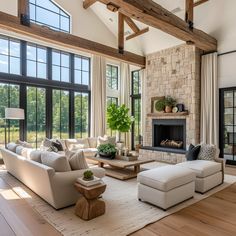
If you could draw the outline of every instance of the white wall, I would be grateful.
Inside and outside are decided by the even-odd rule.
[[[97,15],[90,9],[87,10],[83,9],[83,0],[54,0],[59,5],[67,12],[72,16],[72,34],[103,44],[108,45],[106,46],[116,47],[117,44],[115,36],[111,32],[105,25],[104,23],[100,21]],[[17,15],[17,0],[0,0],[0,10],[9,14]],[[1,34],[1,28],[0,31]]]

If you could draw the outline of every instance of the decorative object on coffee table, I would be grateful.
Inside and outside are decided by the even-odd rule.
[[[78,200],[75,209],[75,214],[84,220],[90,220],[99,216],[103,215],[105,212],[105,203],[102,199],[98,199],[101,194],[105,192],[106,186],[106,184],[102,183],[97,185],[91,186],[88,187],[76,182],[75,187],[80,194],[82,195]]]
[[[103,144],[99,145],[97,149],[98,149],[98,152],[100,156],[101,157],[110,159],[114,159],[116,155],[117,151],[115,147],[115,145],[111,144]]]

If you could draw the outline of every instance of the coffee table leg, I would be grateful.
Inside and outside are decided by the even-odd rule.
[[[104,167],[104,163],[100,162],[98,164],[99,167],[103,168]]]
[[[140,165],[136,165],[135,167],[134,165],[134,171],[135,173],[139,173],[140,171]]]

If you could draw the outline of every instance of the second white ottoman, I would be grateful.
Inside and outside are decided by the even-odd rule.
[[[157,206],[165,210],[175,205],[193,197],[195,190],[195,184],[196,174],[190,169],[174,165],[167,165],[169,166],[164,166],[139,173],[137,178],[138,184],[138,199],[152,204]]]

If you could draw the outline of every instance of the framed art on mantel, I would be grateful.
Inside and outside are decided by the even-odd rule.
[[[160,111],[156,110],[156,101],[157,103],[160,99],[161,100],[165,99],[165,96],[160,96],[162,97],[152,97],[151,100],[151,113],[157,113]]]

